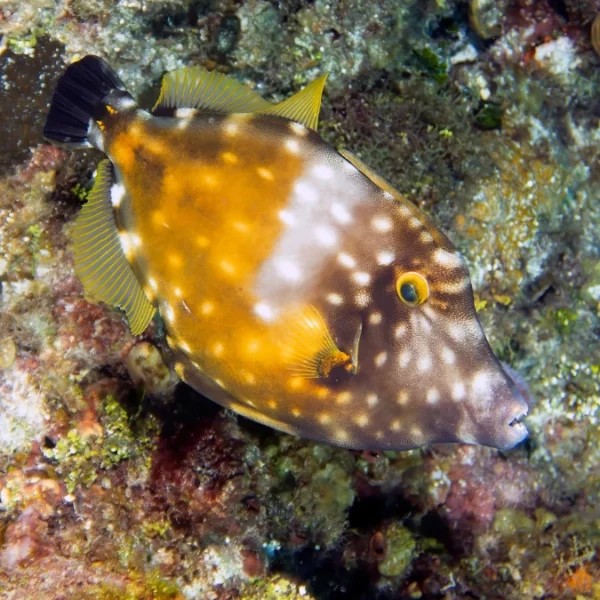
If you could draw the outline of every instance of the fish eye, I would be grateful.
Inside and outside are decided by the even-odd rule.
[[[406,304],[410,306],[417,306],[426,301],[429,295],[429,287],[426,279],[420,274],[416,272],[406,272],[398,277],[396,284],[396,291],[400,299]]]

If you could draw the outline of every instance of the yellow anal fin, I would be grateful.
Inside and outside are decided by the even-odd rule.
[[[245,113],[268,109],[272,105],[255,92],[249,89],[234,79],[216,71],[210,71],[198,66],[181,68],[167,74],[163,77],[160,95],[153,109],[155,111],[160,108],[185,108],[230,113]]]
[[[313,305],[307,305],[291,315],[285,322],[286,332],[282,340],[282,350],[284,362],[293,376],[305,378],[327,378],[333,369],[342,367],[349,372],[354,372],[354,367],[351,357],[339,349],[335,343],[327,326],[320,312]]]
[[[127,317],[131,331],[135,335],[142,333],[150,323],[156,310],[146,296],[123,252],[120,242],[110,198],[113,175],[111,163],[105,159],[98,166],[95,184],[76,220],[73,235],[73,246],[75,270],[87,293],[94,299],[121,308]]]
[[[258,111],[262,114],[268,114],[286,118],[299,123],[315,131],[317,131],[322,95],[327,77],[327,75],[323,75],[298,92],[293,96],[278,104]]]

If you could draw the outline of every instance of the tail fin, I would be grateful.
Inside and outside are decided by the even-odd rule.
[[[133,101],[120,78],[104,60],[98,57],[89,55],[70,65],[60,79],[54,93],[44,129],[44,137],[53,142],[77,146],[95,145],[93,140],[88,139],[92,123],[106,115],[107,106],[124,99],[128,99],[128,105],[132,105]]]

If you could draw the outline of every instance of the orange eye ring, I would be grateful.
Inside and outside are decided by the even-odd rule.
[[[410,306],[418,306],[424,303],[429,298],[429,286],[427,280],[420,274],[416,272],[406,272],[399,276],[396,282],[396,291],[399,298],[406,304]]]

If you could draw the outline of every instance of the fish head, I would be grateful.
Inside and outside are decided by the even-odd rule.
[[[367,411],[363,423],[370,423],[362,435],[374,436],[372,440],[361,439],[361,444],[373,447],[410,448],[433,442],[458,442],[484,445],[504,449],[514,446],[526,437],[527,430],[520,420],[528,411],[527,403],[490,348],[476,313],[472,288],[466,263],[445,235],[416,207],[394,201],[362,214],[361,221],[369,225],[360,237],[348,238],[336,259],[338,263],[329,281],[332,287],[339,282],[338,293],[345,301],[327,313],[327,319],[333,325],[340,347],[355,357],[356,370],[348,385],[363,404],[351,410]]]

